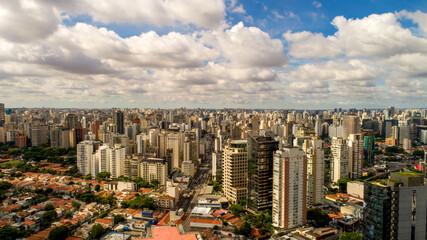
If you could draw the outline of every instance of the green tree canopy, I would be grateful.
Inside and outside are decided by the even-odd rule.
[[[42,209],[45,211],[49,211],[54,210],[54,208],[52,204],[48,204]]]
[[[110,178],[110,172],[101,172],[97,174],[97,179],[101,179],[101,180],[105,179]]]
[[[413,156],[420,157],[424,157],[424,151],[422,150],[416,150],[413,152]]]
[[[125,218],[121,215],[114,215],[114,222],[115,224],[125,221]]]
[[[143,195],[144,196],[139,196],[135,199],[128,201],[123,201],[121,205],[126,208],[127,207],[134,209],[142,209],[144,208],[155,209],[155,203],[154,199],[151,198]]]
[[[347,178],[341,178],[343,179],[339,179],[337,182],[338,185],[341,192],[346,192],[347,188],[347,183],[351,181],[351,179]]]
[[[51,230],[48,237],[49,240],[65,240],[68,236],[69,232],[67,227],[65,226],[60,226]]]
[[[309,208],[307,211],[307,219],[315,228],[323,227],[327,226],[331,220],[326,212],[322,211],[321,209],[315,208]]]
[[[75,211],[79,210],[81,205],[79,202],[75,201],[72,203],[72,206],[74,210]]]
[[[90,235],[92,239],[99,239],[106,231],[106,230],[102,225],[98,224],[94,224],[92,227],[91,232],[90,230]]]
[[[89,174],[83,177],[85,178],[83,179],[88,180],[92,180],[92,176],[93,175]]]
[[[94,190],[95,188],[95,191],[99,192],[101,187],[100,186],[98,183],[97,186],[96,184]]]
[[[6,190],[10,189],[13,185],[10,183],[6,181],[0,181],[0,190]]]
[[[108,216],[108,212],[104,210],[102,210],[99,215],[99,218],[104,218]]]
[[[10,239],[14,240],[18,238],[20,235],[18,230],[17,229],[7,225],[5,226],[0,228],[0,239]]]
[[[64,218],[68,219],[72,218],[73,214],[71,211],[67,211],[64,216]]]
[[[56,211],[52,210],[51,210],[49,211],[48,211],[44,213],[43,212],[42,219],[44,221],[51,222],[57,218],[57,214]]]
[[[150,182],[152,186],[157,187],[158,187],[160,183],[159,182],[157,179],[152,179]]]
[[[243,206],[239,204],[233,204],[230,208],[231,213],[233,213],[233,214],[238,216],[239,215],[243,212]]]
[[[362,240],[363,238],[363,236],[359,234],[352,232],[348,232],[340,234],[339,239],[340,240]]]

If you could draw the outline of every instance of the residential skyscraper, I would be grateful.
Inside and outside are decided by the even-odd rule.
[[[5,107],[4,103],[0,103],[0,127],[4,126],[5,122]]]
[[[24,131],[17,131],[15,134],[15,145],[20,148],[22,148],[26,147],[27,143],[26,132]]]
[[[382,174],[366,180],[364,184],[364,200],[366,204],[364,212],[364,239],[387,240],[398,240],[402,239],[419,240],[423,240],[427,239],[426,231],[427,227],[426,221],[427,217],[427,187],[424,183],[423,174],[409,171],[403,172],[395,172]]]
[[[111,178],[117,178],[120,176],[124,175],[124,162],[126,155],[126,149],[119,144],[115,144],[113,148],[108,148],[109,153],[108,154],[110,158],[109,165],[110,163],[110,168]]]
[[[223,190],[225,198],[226,198],[234,204],[238,203],[241,198],[246,200],[247,196],[247,175],[248,163],[247,140],[230,140],[227,146],[224,147],[223,156],[222,166],[223,176]]]
[[[113,123],[116,125],[117,129],[117,133],[122,134],[124,134],[124,114],[121,110],[117,110],[113,115]]]
[[[334,137],[331,141],[331,151],[332,155],[331,166],[331,179],[333,183],[335,183],[340,179],[349,177],[349,148],[346,140],[345,140],[341,138]]]
[[[305,153],[297,147],[285,147],[281,150],[278,150],[274,156],[273,171],[273,195],[272,218],[273,226],[286,229],[292,228],[306,224],[307,196],[307,159]]]
[[[356,134],[360,133],[360,126],[361,128],[360,118],[356,115],[349,115],[343,117],[343,122],[344,134],[343,138],[346,139],[348,138],[350,134]]]
[[[249,134],[247,139],[248,143],[248,208],[257,213],[261,211],[271,209],[272,205],[272,194],[273,174],[273,160],[275,151],[278,150],[279,141],[275,141],[270,137],[255,137]]]
[[[370,164],[374,164],[375,162],[375,132],[373,131],[365,130],[362,132],[363,140],[363,144],[364,148],[363,153],[363,160],[368,162]]]
[[[80,174],[85,175],[92,174],[92,154],[96,151],[100,144],[100,142],[87,140],[88,141],[83,141],[78,144],[77,145],[77,167]]]
[[[363,138],[361,134],[350,134],[349,139],[348,137],[349,155],[349,178],[358,178],[362,177],[363,161],[363,153],[364,149],[363,144]]]
[[[167,163],[165,159],[155,158],[143,158],[140,164],[140,168],[141,172],[140,173],[140,177],[145,181],[151,182],[150,181],[155,179],[159,181],[160,185],[164,186],[165,185],[166,185],[168,170]]]
[[[308,206],[312,206],[319,205],[323,203],[323,199],[324,173],[324,158],[323,141],[320,139],[315,139],[311,140],[305,140],[303,147],[307,157],[307,202]]]
[[[70,113],[68,113],[65,118],[64,127],[66,129],[71,130],[80,125],[79,124],[79,123],[77,115]]]

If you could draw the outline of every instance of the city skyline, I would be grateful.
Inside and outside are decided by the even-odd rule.
[[[76,0],[64,2],[46,1],[1,1],[0,14],[3,20],[0,24],[0,88],[0,97],[8,108],[28,107],[81,108],[177,108],[181,107],[217,109],[228,108],[263,109],[282,109],[385,108],[393,104],[396,108],[422,108],[427,100],[426,71],[423,63],[427,61],[427,5],[421,1],[400,2],[395,0],[387,3],[374,1],[342,2],[318,1],[289,1],[285,2],[224,0],[190,1],[124,1],[120,5],[114,1],[104,1],[98,4],[92,1]]]

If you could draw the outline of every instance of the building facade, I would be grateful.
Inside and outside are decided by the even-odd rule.
[[[224,197],[230,201],[234,204],[238,203],[241,198],[246,200],[247,196],[247,173],[248,163],[247,140],[231,140],[225,148],[224,146],[222,166],[223,172],[223,187]]]
[[[261,211],[271,209],[272,205],[272,194],[273,172],[273,160],[275,151],[278,150],[279,141],[275,141],[270,137],[254,137],[250,134],[248,134],[248,202],[248,208],[257,213]]]
[[[272,218],[273,226],[286,229],[292,228],[306,224],[307,196],[307,159],[304,151],[296,147],[285,147],[281,150],[277,151],[274,157],[273,170],[273,195]]]

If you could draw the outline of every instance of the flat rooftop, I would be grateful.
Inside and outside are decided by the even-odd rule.
[[[198,240],[197,236],[195,233],[191,234],[180,234],[177,227],[172,227],[169,226],[165,227],[154,227],[153,229],[152,238],[144,238],[144,240],[193,240]]]

